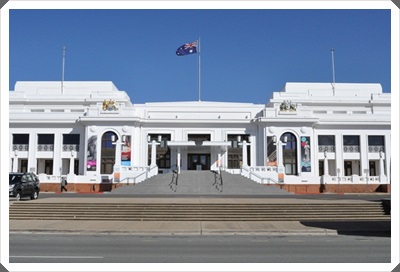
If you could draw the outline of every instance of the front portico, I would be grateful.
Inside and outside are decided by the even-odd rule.
[[[231,141],[192,141],[171,141],[167,142],[167,146],[171,147],[172,154],[176,154],[176,165],[179,170],[215,170],[219,167],[227,168],[226,159],[226,154],[229,146],[231,146]]]

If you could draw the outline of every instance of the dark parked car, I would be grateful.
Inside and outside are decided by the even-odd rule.
[[[37,199],[39,195],[40,187],[39,179],[37,177],[34,173],[9,173],[9,196],[17,197],[16,198],[18,202],[22,197],[26,197],[28,196],[32,199]]]

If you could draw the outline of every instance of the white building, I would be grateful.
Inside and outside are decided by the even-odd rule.
[[[61,82],[17,82],[14,91],[10,91],[10,171],[31,171],[40,175],[42,191],[58,191],[61,175],[67,175],[69,187],[76,191],[94,191],[111,190],[111,184],[141,182],[156,174],[168,172],[172,169],[185,170],[199,170],[220,169],[249,177],[256,182],[267,184],[278,184],[287,190],[300,193],[390,191],[391,96],[387,93],[383,93],[380,84],[348,84],[312,83],[288,83],[265,104],[210,102],[171,102],[132,104],[128,95],[123,91],[118,90],[112,82],[64,82],[61,89]]]

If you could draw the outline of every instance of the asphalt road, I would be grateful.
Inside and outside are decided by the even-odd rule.
[[[135,236],[100,234],[94,235],[27,233],[10,233],[10,263],[390,263],[390,237],[358,236],[341,235],[337,236]]]

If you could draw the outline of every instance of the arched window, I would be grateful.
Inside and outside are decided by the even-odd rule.
[[[113,135],[115,135],[115,139],[118,139],[118,137],[114,132],[108,131],[103,134],[101,141],[101,168],[100,173],[103,174],[112,174],[115,162],[116,152],[116,147],[113,143],[111,139]]]
[[[285,169],[285,174],[288,175],[297,175],[298,173],[297,164],[298,166],[297,155],[297,141],[296,137],[293,133],[287,132],[282,135],[280,139],[283,143],[286,138],[286,145],[283,146],[283,162]]]

